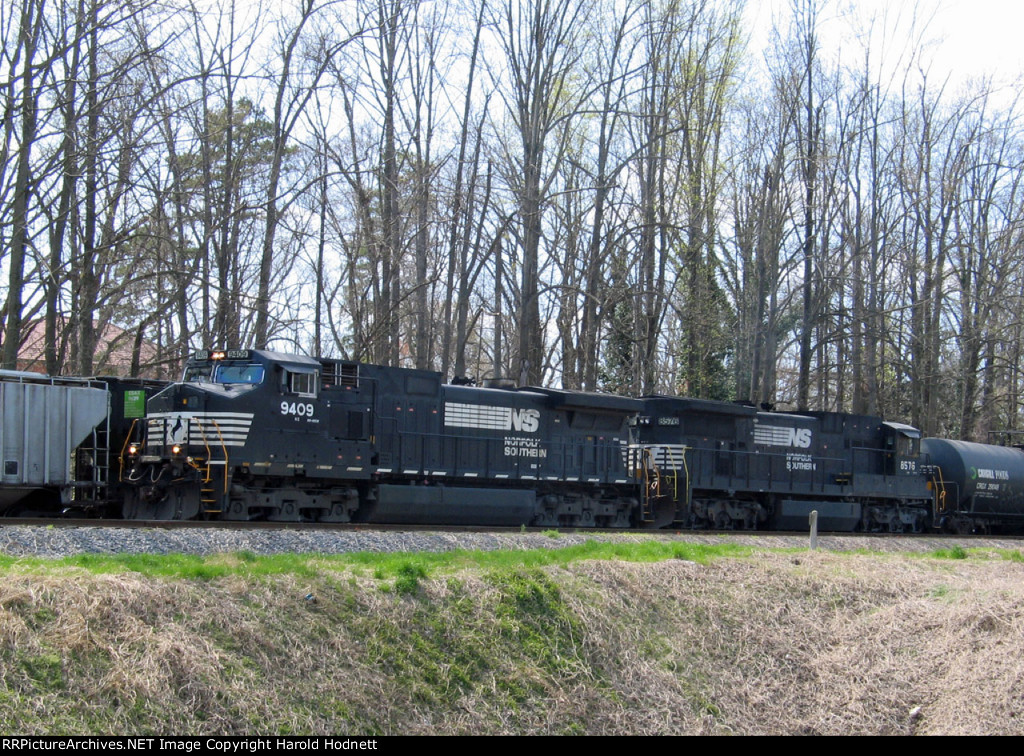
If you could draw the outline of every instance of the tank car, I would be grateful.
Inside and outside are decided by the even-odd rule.
[[[928,470],[935,495],[937,526],[949,532],[966,533],[978,532],[989,533],[1020,532],[1024,527],[1024,452],[1020,448],[934,438],[925,438],[921,449],[930,463]]]
[[[202,351],[188,360],[182,380],[149,399],[145,443],[127,450],[125,517],[147,519],[219,518],[237,520],[483,524],[487,525],[594,526],[628,527],[638,515],[637,480],[629,458],[629,421],[641,406],[637,400],[548,389],[515,390],[444,384],[440,373],[254,350]]]
[[[642,457],[645,482],[642,506],[656,522],[686,527],[806,530],[810,513],[817,510],[819,527],[826,530],[853,531],[921,532],[930,526],[931,496],[920,470],[920,433],[912,427],[871,417],[836,413],[789,414],[759,411],[748,405],[670,397],[650,397],[636,421],[636,442]]]

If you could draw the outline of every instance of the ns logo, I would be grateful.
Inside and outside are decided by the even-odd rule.
[[[771,446],[776,446],[807,449],[811,447],[812,441],[812,430],[808,428],[799,428],[780,426],[757,425],[754,430],[754,439],[755,443]]]
[[[537,432],[539,425],[540,411],[531,409],[515,409],[509,408],[509,429],[524,432]]]
[[[797,448],[809,448],[811,444],[812,433],[810,429],[804,428],[794,428],[789,429],[791,436],[790,446]]]

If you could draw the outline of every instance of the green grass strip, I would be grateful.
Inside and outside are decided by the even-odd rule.
[[[556,548],[481,550],[457,550],[442,552],[355,552],[331,555],[315,553],[260,555],[245,551],[205,556],[180,554],[83,554],[56,559],[50,558],[0,556],[0,571],[49,571],[62,568],[79,568],[95,574],[137,573],[144,576],[209,580],[230,576],[290,575],[313,577],[328,571],[354,571],[382,579],[400,579],[411,584],[427,576],[464,569],[511,570],[567,565],[582,560],[612,560],[634,562],[654,562],[679,559],[705,564],[721,558],[739,558],[766,551],[778,552],[803,551],[799,549],[756,548],[725,543],[711,545],[668,541],[642,540],[612,543],[590,540],[580,544]],[[1003,558],[1012,561],[1024,561],[1021,551],[984,549],[981,553],[958,547],[908,555],[927,558],[960,560],[978,556]],[[850,554],[867,555],[859,550]]]
[[[54,559],[0,556],[0,570],[51,570],[55,568],[79,568],[95,574],[137,573],[146,576],[209,580],[233,575],[252,576],[283,574],[314,576],[330,569],[368,571],[378,578],[404,577],[413,579],[435,573],[469,568],[492,569],[518,569],[565,565],[582,560],[613,560],[639,562],[654,562],[671,559],[683,559],[704,564],[718,558],[747,556],[756,550],[729,544],[705,545],[676,542],[641,541],[634,543],[607,543],[588,541],[582,544],[553,549],[426,552],[356,552],[336,555],[304,554],[256,555],[249,551],[205,556],[178,554],[84,554]]]

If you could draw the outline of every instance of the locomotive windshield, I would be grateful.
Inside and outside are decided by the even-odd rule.
[[[187,383],[207,381],[211,381],[212,366],[207,363],[202,364],[186,366],[182,380]]]
[[[212,365],[208,363],[191,364],[186,367],[183,378],[183,382],[214,382],[222,384],[232,384],[257,385],[263,382],[265,371],[264,366],[256,364],[244,363],[216,363]]]
[[[244,384],[255,385],[263,382],[264,374],[264,366],[254,364],[231,364],[219,363],[214,372],[214,381],[223,384]]]

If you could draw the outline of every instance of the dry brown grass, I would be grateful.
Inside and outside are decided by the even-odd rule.
[[[943,560],[810,553],[721,560],[706,566],[677,560],[651,564],[595,562],[512,574],[465,574],[422,581],[420,593],[409,597],[381,590],[379,581],[363,577],[225,579],[206,582],[67,572],[39,574],[9,572],[0,584],[0,716],[8,733],[45,734],[91,733],[244,734],[288,733],[891,734],[1024,734],[1024,564],[998,559]]]

